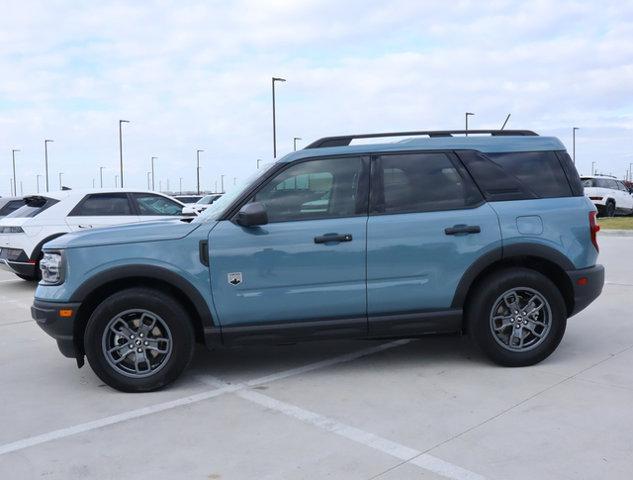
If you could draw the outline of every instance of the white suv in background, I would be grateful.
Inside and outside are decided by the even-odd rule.
[[[615,177],[603,175],[596,175],[592,176],[583,176],[581,179],[584,189],[585,194],[594,204],[597,207],[599,216],[613,217],[616,214],[629,214],[633,213],[633,197],[625,185]]]
[[[201,213],[209,207],[213,203],[223,195],[221,194],[210,194],[206,195],[193,204],[187,204],[187,208],[183,209],[183,213],[189,215],[195,214],[196,215]]]
[[[124,189],[115,190],[69,190],[52,192],[24,197],[24,205],[0,220],[0,268],[11,271],[25,280],[36,280],[39,276],[39,263],[42,247],[45,243],[68,232],[124,224],[173,218],[182,215],[183,204],[167,196],[154,192]]]

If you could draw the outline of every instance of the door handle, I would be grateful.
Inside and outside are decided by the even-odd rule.
[[[469,234],[481,233],[481,228],[477,225],[473,225],[469,226],[469,225],[460,224],[452,227],[447,227],[444,231],[446,235]]]
[[[314,237],[314,243],[319,244],[323,243],[338,242],[349,242],[353,240],[352,234],[345,234],[329,233],[323,235]]]
[[[78,228],[83,229],[87,229],[92,228],[92,225],[82,224],[78,225]]]

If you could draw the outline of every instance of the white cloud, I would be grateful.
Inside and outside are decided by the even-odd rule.
[[[35,173],[42,173],[43,138],[55,138],[51,151],[51,172],[64,171],[68,185],[90,186],[100,164],[107,167],[106,180],[111,185],[118,165],[117,122],[120,117],[133,121],[125,127],[126,175],[130,185],[143,186],[151,155],[159,156],[157,178],[170,179],[173,187],[182,175],[185,187],[193,188],[195,148],[204,148],[203,173],[206,188],[211,188],[220,173],[244,178],[255,165],[255,158],[271,158],[270,76],[279,74],[289,80],[278,88],[278,135],[280,152],[290,151],[294,135],[307,141],[326,134],[407,129],[462,128],[464,111],[474,111],[473,127],[496,127],[512,111],[511,128],[534,128],[545,134],[556,134],[569,144],[571,127],[579,125],[577,156],[581,170],[588,171],[593,160],[606,171],[622,174],[628,165],[633,138],[633,94],[633,4],[629,2],[519,1],[466,2],[368,1],[339,2],[331,1],[287,1],[95,3],[15,1],[5,6],[0,33],[0,187],[0,193],[9,193],[10,148],[19,147],[18,174],[26,189],[35,189]]]

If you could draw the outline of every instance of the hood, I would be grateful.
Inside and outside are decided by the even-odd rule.
[[[133,243],[172,240],[183,238],[198,228],[201,224],[184,222],[178,219],[148,222],[87,230],[69,233],[47,243],[45,247],[60,249]]]

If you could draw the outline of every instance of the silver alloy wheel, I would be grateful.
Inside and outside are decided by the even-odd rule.
[[[509,290],[502,294],[495,302],[490,314],[490,327],[495,341],[506,349],[515,352],[524,352],[535,348],[542,343],[550,331],[552,315],[550,305],[542,294],[533,289],[525,287],[517,287]]]
[[[144,378],[154,374],[165,366],[172,353],[172,338],[170,329],[164,321],[158,315],[143,309],[134,309],[122,312],[109,321],[102,336],[102,347],[103,353],[109,365],[119,373],[132,378]]]

